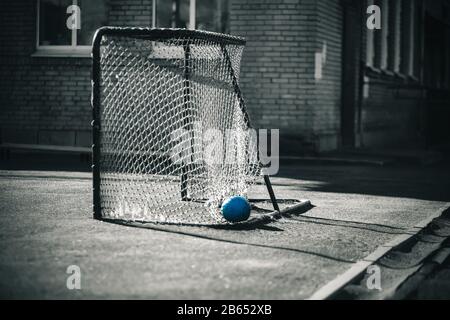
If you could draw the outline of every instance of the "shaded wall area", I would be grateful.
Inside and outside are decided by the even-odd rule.
[[[445,106],[450,105],[448,77],[450,73],[448,63],[450,39],[446,30],[450,22],[447,12],[450,5],[449,1],[421,1],[423,0],[390,2],[384,0],[375,2],[388,15],[382,26],[382,30],[365,30],[363,43],[365,43],[362,58],[364,66],[360,126],[360,134],[357,146],[376,147],[407,145],[430,147],[437,143],[450,142],[450,136],[440,120],[449,116],[448,110]],[[430,17],[439,22],[440,28],[430,28]]]

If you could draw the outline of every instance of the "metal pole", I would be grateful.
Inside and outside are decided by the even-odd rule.
[[[184,121],[186,126],[186,119],[189,108],[190,86],[189,82],[190,72],[189,68],[190,56],[190,47],[188,42],[184,46],[184,51],[185,55],[184,60],[184,94],[183,92],[184,100],[182,113],[185,117]],[[188,200],[187,195],[187,164],[182,162],[181,167],[182,172],[181,175],[181,179],[180,183],[181,191],[181,198],[184,202]],[[183,159],[183,161],[189,161],[189,159]]]
[[[196,27],[196,0],[190,0],[189,15],[189,29],[194,30]]]
[[[96,219],[102,219],[100,197],[100,133],[101,129],[100,116],[100,74],[101,70],[100,65],[100,43],[102,36],[102,32],[97,32],[94,38],[92,56],[93,61],[92,68],[92,94],[91,99],[93,120],[92,121],[92,138],[93,142],[92,147],[92,162],[93,184],[93,217]]]

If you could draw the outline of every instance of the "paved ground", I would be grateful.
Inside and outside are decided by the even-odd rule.
[[[0,164],[0,250],[0,297],[5,298],[176,298],[184,299],[209,298],[237,299],[242,298],[262,299],[267,298],[298,299],[305,298],[349,267],[351,263],[360,259],[440,208],[450,199],[450,170],[449,166],[419,167],[414,166],[390,167],[308,165],[284,165],[278,177],[273,179],[275,190],[280,198],[309,198],[315,207],[304,214],[248,230],[225,230],[197,227],[164,227],[162,231],[129,227],[96,221],[91,218],[91,180],[87,164],[80,164],[77,159],[35,159],[30,171],[29,159],[18,159]],[[66,285],[66,268],[70,265],[79,265],[82,275],[82,290],[67,290]],[[254,193],[260,195],[264,191],[260,185]],[[51,171],[56,165],[64,171]]]

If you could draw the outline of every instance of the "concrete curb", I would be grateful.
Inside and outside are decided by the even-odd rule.
[[[354,165],[377,166],[384,166],[390,164],[395,161],[391,159],[380,160],[366,159],[353,159],[349,158],[329,157],[320,157],[306,156],[302,157],[294,156],[285,156],[279,158],[280,164],[281,162],[290,164],[290,163],[294,164],[303,163],[312,164],[347,165]]]
[[[385,295],[387,296],[382,299],[389,300],[401,300],[405,299],[415,290],[419,287],[421,282],[434,272],[439,269],[450,256],[450,248],[444,248],[446,247],[440,249],[432,255],[431,261],[425,263],[415,272],[409,275],[405,282],[393,292],[389,295]]]
[[[328,299],[353,280],[362,274],[369,266],[373,264],[395,247],[396,247],[408,241],[415,236],[431,223],[435,219],[441,216],[443,212],[450,208],[450,202],[448,202],[435,212],[428,217],[418,223],[404,233],[396,237],[387,243],[380,246],[370,254],[361,260],[356,262],[345,272],[329,282],[312,294],[307,300],[324,300]]]

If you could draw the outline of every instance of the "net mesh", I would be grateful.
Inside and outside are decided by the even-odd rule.
[[[220,39],[197,38],[192,36],[155,39],[127,35],[103,35],[100,44],[100,99],[99,114],[101,126],[100,133],[100,204],[102,217],[106,218],[139,221],[198,224],[210,224],[225,223],[220,213],[220,203],[229,196],[245,195],[261,171],[258,160],[254,132],[250,130],[237,84],[239,77],[240,62],[243,45],[221,43]]]

